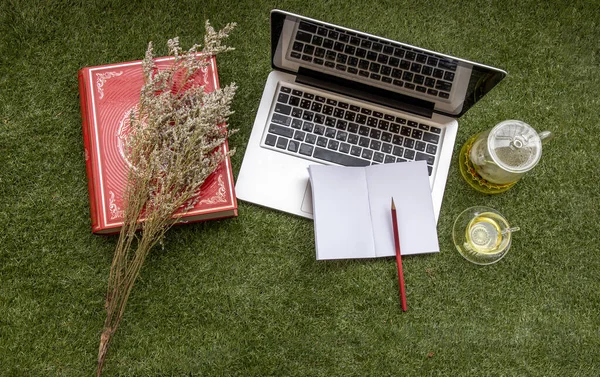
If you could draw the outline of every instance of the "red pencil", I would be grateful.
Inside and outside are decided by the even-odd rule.
[[[393,230],[395,246],[398,275],[399,283],[400,295],[402,310],[405,311],[407,310],[406,295],[404,281],[402,266],[401,253],[397,219],[396,208],[392,197],[391,211],[392,217]]]

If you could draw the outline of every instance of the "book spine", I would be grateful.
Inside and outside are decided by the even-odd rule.
[[[95,183],[93,167],[92,165],[94,160],[92,153],[93,153],[92,142],[90,132],[90,119],[88,103],[88,88],[90,84],[86,82],[86,78],[87,70],[81,69],[78,74],[81,116],[82,118],[82,131],[83,135],[86,171],[88,182],[88,191],[90,207],[90,213],[92,229],[94,233],[100,230],[96,199],[95,194]]]

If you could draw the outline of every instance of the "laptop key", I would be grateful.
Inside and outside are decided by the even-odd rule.
[[[435,88],[439,90],[448,91],[450,91],[452,87],[452,85],[451,83],[439,80],[437,80]]]
[[[435,160],[435,157],[419,152],[416,153],[415,161],[424,160],[426,161],[428,165],[433,165]]]
[[[352,156],[329,150],[317,147],[316,146],[312,157],[345,166],[366,166],[370,165],[370,162]]]
[[[292,108],[291,106],[285,105],[281,103],[277,102],[274,110],[276,113],[280,113],[286,115],[290,115]]]
[[[300,102],[300,98],[295,96],[292,96],[289,100],[289,105],[294,106],[298,106]]]
[[[299,147],[299,142],[294,140],[290,140],[288,144],[288,145],[287,149],[292,152],[297,152]]]
[[[276,136],[272,134],[267,134],[265,141],[265,144],[271,146],[275,146],[277,140],[277,136]]]
[[[349,134],[347,140],[347,142],[355,145],[358,143],[359,139],[359,137],[357,135],[353,134]]]
[[[313,24],[307,23],[308,22],[301,21],[299,25],[299,29],[313,33],[316,33],[317,31],[317,26]]]
[[[331,150],[337,150],[339,145],[339,142],[335,140],[329,140],[328,145],[327,143],[327,148]]]
[[[315,125],[314,130],[313,132],[318,135],[323,135],[325,131],[326,127],[325,127],[321,125]]]
[[[311,101],[306,99],[301,99],[299,106],[304,109],[310,109],[311,105]]]
[[[381,136],[381,131],[376,129],[371,129],[369,136],[373,139],[379,139]]]
[[[347,137],[348,137],[348,133],[344,131],[338,131],[335,137],[336,139],[337,140],[342,141],[346,141]]]
[[[371,149],[377,151],[379,150],[381,146],[381,142],[377,140],[371,140],[369,147]]]
[[[427,132],[425,132],[423,138],[423,140],[430,143],[437,144],[439,141],[439,135],[437,135]],[[432,130],[432,131],[436,132],[433,129],[436,127],[432,127]]]
[[[307,156],[312,156],[313,151],[314,147],[311,145],[304,143],[303,142],[300,146],[299,151],[300,154]]]
[[[299,130],[294,133],[294,140],[300,141],[304,141],[304,138],[306,134],[303,131],[299,131]]]
[[[402,145],[403,143],[403,137],[398,135],[394,135],[392,141],[393,144],[398,145]]]
[[[344,120],[340,119],[338,119],[336,124],[336,128],[342,130],[346,130],[348,122]]]
[[[309,111],[304,111],[304,113],[302,117],[303,120],[308,121],[313,121],[314,113]]]
[[[282,125],[289,126],[291,122],[291,118],[287,116],[276,113],[274,113],[272,117],[271,122]]]
[[[297,52],[301,52],[303,49],[304,45],[302,43],[298,42],[294,42],[292,49]]]
[[[325,135],[327,138],[331,138],[335,137],[336,133],[336,130],[333,128],[328,128],[330,127],[326,128]]]
[[[293,119],[291,125],[292,128],[299,129],[302,127],[303,123],[303,121],[299,119]]]
[[[276,147],[282,149],[286,149],[287,147],[288,141],[289,140],[282,137],[279,137],[276,144]]]
[[[457,63],[455,61],[447,59],[441,59],[438,64],[438,67],[441,68],[453,71],[455,71],[457,67]]]
[[[371,159],[373,155],[373,151],[370,150],[365,148],[362,153],[361,156],[363,158],[367,160],[369,160]]]
[[[404,152],[404,148],[402,147],[396,146],[393,148],[393,152],[392,152],[395,156],[402,157]]]
[[[273,134],[282,136],[290,138],[293,137],[294,131],[293,129],[274,124],[271,124],[269,128],[269,132]]]
[[[312,39],[312,34],[301,31],[298,31],[296,35],[296,39],[299,40],[303,42],[310,43]]]
[[[287,103],[289,97],[290,96],[284,93],[279,93],[277,100],[277,101],[282,103],[285,104]]]

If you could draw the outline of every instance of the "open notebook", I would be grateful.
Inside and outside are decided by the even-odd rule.
[[[316,165],[310,165],[309,172],[312,186],[316,252],[317,259],[341,259],[387,257],[395,255],[391,210],[391,198],[396,203],[400,243],[403,255],[439,252],[439,248],[432,200],[428,190],[429,185],[426,162],[420,162],[385,164],[366,167],[347,167]]]

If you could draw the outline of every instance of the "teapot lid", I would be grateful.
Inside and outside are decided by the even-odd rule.
[[[496,125],[490,132],[488,139],[488,145],[491,157],[501,168],[514,172],[526,172],[535,166],[540,159],[542,142],[537,132],[530,125],[518,120],[506,120]]]

